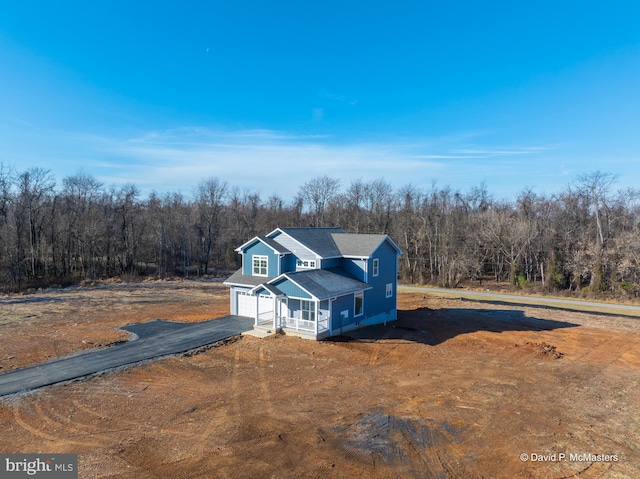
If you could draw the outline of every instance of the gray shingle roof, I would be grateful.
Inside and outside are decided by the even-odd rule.
[[[276,296],[280,296],[285,294],[279,289],[275,286],[267,283],[264,283],[260,285],[253,288],[253,292],[259,288],[263,288]]]
[[[262,276],[258,276],[242,275],[242,269],[240,269],[235,272],[228,278],[224,282],[224,284],[229,285],[241,285],[249,287],[257,286],[268,281],[274,278],[270,278]]]
[[[345,256],[367,257],[373,254],[376,249],[384,242],[388,235],[378,234],[330,234],[335,243],[339,251],[340,255]]]
[[[291,280],[310,293],[320,299],[327,299],[366,289],[371,289],[369,285],[354,278],[341,268],[333,268],[325,270],[314,270],[289,273],[285,273]]]
[[[280,254],[283,254],[290,253],[290,251],[275,240],[266,236],[258,236],[259,240],[263,242],[269,246],[275,251]]]
[[[343,229],[339,228],[281,228],[279,229],[320,256],[326,258],[340,256],[340,252],[332,236],[346,233]]]

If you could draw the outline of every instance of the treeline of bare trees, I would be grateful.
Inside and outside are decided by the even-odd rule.
[[[240,265],[235,248],[257,234],[264,234],[279,226],[339,226],[352,233],[389,233],[405,253],[400,259],[400,274],[403,281],[454,287],[467,280],[506,282],[521,287],[532,285],[548,290],[637,293],[640,279],[640,209],[636,190],[614,190],[615,176],[599,171],[579,176],[560,193],[545,197],[525,189],[513,201],[495,200],[483,184],[466,192],[443,187],[408,184],[396,190],[383,179],[372,181],[355,180],[347,184],[327,176],[317,177],[300,186],[296,197],[288,201],[275,194],[263,200],[257,193],[240,190],[215,177],[200,182],[189,197],[178,193],[153,194],[143,199],[134,184],[106,187],[90,175],[80,173],[63,179],[59,185],[49,171],[38,167],[16,173],[0,167],[0,279],[5,291],[43,285],[135,275],[152,275],[159,278],[202,275],[232,270]]]

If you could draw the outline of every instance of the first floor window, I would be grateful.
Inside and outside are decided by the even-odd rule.
[[[304,300],[301,300],[301,319],[309,321],[315,321],[315,302],[308,301]]]
[[[268,256],[262,256],[254,255],[253,258],[253,276],[268,276]]]
[[[354,295],[354,318],[363,314],[363,308],[364,304],[363,297],[363,292],[359,292]]]
[[[391,298],[393,295],[393,285],[392,283],[388,283],[386,286],[386,298]]]

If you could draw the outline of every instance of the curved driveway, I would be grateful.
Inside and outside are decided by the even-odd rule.
[[[234,336],[252,329],[254,321],[250,318],[235,316],[228,316],[199,323],[184,323],[156,320],[126,326],[121,328],[133,334],[134,340],[103,349],[91,350],[67,357],[59,358],[33,366],[0,374],[0,397],[87,376],[107,370],[161,357],[182,353]]]

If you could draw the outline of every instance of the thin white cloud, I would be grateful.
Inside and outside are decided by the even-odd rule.
[[[332,100],[339,102],[344,103],[350,106],[354,106],[358,103],[358,99],[346,97],[345,95],[341,95],[326,91],[321,91],[318,95],[322,98]]]
[[[259,193],[265,198],[276,191],[285,199],[293,198],[301,185],[315,176],[326,175],[340,178],[345,187],[358,177],[368,182],[382,177],[396,188],[410,183],[427,188],[435,181],[440,185],[464,191],[483,182],[506,197],[514,196],[525,184],[551,191],[567,182],[562,172],[581,170],[579,161],[569,159],[558,169],[557,150],[554,146],[500,146],[482,145],[481,135],[462,132],[441,137],[386,138],[378,141],[346,141],[339,137],[323,135],[298,135],[285,131],[262,129],[240,129],[208,128],[195,126],[143,132],[117,138],[87,134],[57,132],[48,143],[48,148],[35,158],[48,157],[47,166],[59,180],[81,169],[107,185],[134,183],[145,197],[152,191],[191,193],[200,180],[216,176],[233,186]],[[38,165],[36,159],[25,161],[22,156],[21,165]]]
[[[109,154],[128,160],[127,166],[133,177],[129,180],[139,185],[143,191],[160,190],[185,192],[204,178],[217,176],[232,184],[268,195],[276,191],[284,197],[292,197],[300,186],[312,177],[325,174],[342,179],[345,186],[358,177],[367,180],[383,178],[397,188],[408,183],[429,184],[436,178],[443,184],[454,182],[454,187],[463,187],[481,182],[496,175],[489,165],[479,162],[470,165],[467,161],[499,156],[516,156],[546,151],[545,147],[516,147],[508,149],[452,148],[438,144],[437,139],[355,143],[342,145],[325,136],[292,134],[268,130],[243,130],[231,131],[194,127],[152,132],[112,144],[108,149]],[[438,153],[437,148],[448,150]],[[461,160],[466,167],[461,168]]]
[[[312,111],[312,117],[315,122],[319,122],[323,119],[324,113],[324,109],[322,108],[313,108]]]
[[[537,153],[544,151],[548,151],[550,147],[520,147],[518,148],[511,148],[479,149],[471,149],[467,148],[461,149],[454,149],[453,152],[456,153],[471,155],[475,155],[475,157],[491,157],[504,156],[525,155]]]

